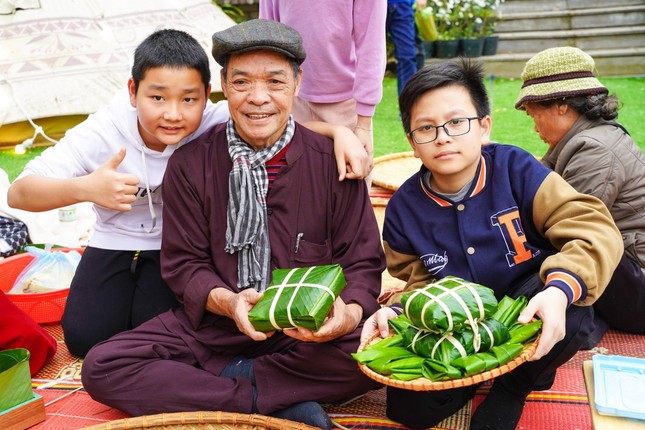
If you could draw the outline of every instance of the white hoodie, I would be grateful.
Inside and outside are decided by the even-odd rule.
[[[69,178],[83,176],[92,172],[117,154],[121,147],[126,147],[126,156],[118,168],[119,172],[136,174],[139,178],[139,191],[130,211],[117,211],[93,205],[96,216],[95,230],[89,242],[92,247],[113,250],[159,250],[161,245],[162,209],[161,184],[169,158],[177,148],[195,138],[214,125],[227,120],[230,114],[225,100],[215,104],[208,102],[199,128],[180,143],[166,147],[162,153],[146,148],[138,131],[136,109],[131,106],[127,89],[123,89],[116,94],[107,106],[92,114],[83,122],[68,131],[59,142],[28,163],[19,178],[33,174],[55,178]]]

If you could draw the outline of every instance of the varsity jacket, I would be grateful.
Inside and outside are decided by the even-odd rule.
[[[582,115],[556,146],[548,151],[542,159],[542,163],[559,174],[578,191],[596,196],[605,203],[622,235],[626,254],[645,270],[645,155],[626,132],[616,122],[599,119],[592,121]]]
[[[543,166],[530,153],[512,146],[491,144],[482,147],[481,161],[467,196],[462,201],[453,202],[427,188],[421,180],[425,167],[411,177],[395,192],[386,208],[383,236],[388,269],[392,275],[407,282],[406,291],[425,285],[432,280],[454,275],[492,288],[499,300],[505,295],[512,295],[513,289],[531,274],[538,273],[545,285],[559,287],[566,295],[570,304],[591,305],[605,288],[622,254],[620,235],[605,206],[595,197],[578,193],[558,175]],[[400,294],[390,299],[390,304],[400,299]]]

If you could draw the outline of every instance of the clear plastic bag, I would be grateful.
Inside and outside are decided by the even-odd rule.
[[[70,285],[81,257],[80,253],[74,249],[67,252],[61,251],[51,251],[47,249],[43,250],[35,247],[28,246],[24,249],[35,257],[33,260],[17,277],[13,287],[9,293],[12,294],[21,294],[44,293],[69,288]]]

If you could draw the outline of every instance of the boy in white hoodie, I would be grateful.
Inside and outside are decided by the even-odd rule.
[[[176,149],[218,123],[228,119],[229,113],[226,101],[213,104],[208,99],[211,89],[208,57],[196,39],[182,31],[166,29],[151,34],[135,50],[132,73],[125,90],[120,91],[106,107],[89,116],[87,120],[67,132],[61,141],[30,162],[9,189],[7,197],[11,207],[32,211],[44,211],[87,201],[94,203],[96,218],[95,231],[83,255],[73,280],[62,321],[65,341],[71,353],[83,357],[92,346],[122,331],[130,329],[179,304],[161,276],[159,259],[163,208],[161,184],[168,160]],[[308,123],[317,131],[335,138],[340,179],[366,176],[369,163],[360,143],[352,138],[351,130],[319,123]]]

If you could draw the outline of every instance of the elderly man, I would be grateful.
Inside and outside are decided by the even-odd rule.
[[[329,140],[292,121],[291,106],[298,91],[305,52],[299,34],[288,26],[269,20],[251,20],[213,35],[213,56],[222,67],[222,87],[229,104],[232,119],[211,129],[191,144],[180,149],[171,157],[164,180],[164,225],[161,257],[163,276],[183,305],[93,348],[87,356],[82,370],[84,386],[94,399],[134,415],[179,411],[212,410],[266,414],[329,429],[331,424],[320,403],[343,402],[380,386],[363,375],[350,355],[358,348],[363,321],[376,310],[384,261],[379,232],[364,181],[348,180],[339,183],[332,147]],[[267,334],[254,330],[247,315],[268,284],[273,268],[305,267],[338,263],[343,269],[347,284],[319,331],[296,328]]]

